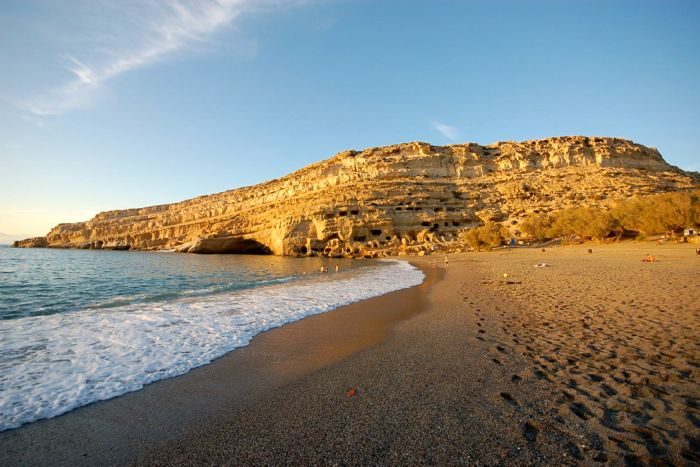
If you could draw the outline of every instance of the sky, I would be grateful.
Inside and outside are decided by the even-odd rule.
[[[441,144],[533,139],[561,135],[617,136],[658,148],[669,163],[688,170],[700,170],[700,1],[690,0],[509,0],[2,0],[0,10],[0,239],[42,235],[58,223],[86,220],[101,211],[166,203],[249,185],[276,178],[341,151],[413,141]]]

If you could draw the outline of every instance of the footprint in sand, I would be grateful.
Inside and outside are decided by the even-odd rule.
[[[696,428],[700,428],[700,419],[697,415],[692,412],[688,412],[687,411],[686,416]]]
[[[618,411],[609,408],[605,408],[603,416],[600,423],[604,426],[618,432],[625,432],[626,430],[618,425],[617,415],[618,417]]]
[[[594,413],[584,404],[580,402],[573,402],[569,407],[571,411],[578,417],[586,421],[593,417]]]
[[[633,454],[626,454],[624,457],[624,462],[626,467],[645,467],[646,464],[642,461],[641,457],[638,456]]]
[[[539,432],[539,428],[532,422],[529,421],[524,424],[523,429],[523,436],[527,441],[531,442],[535,442],[537,438]]]
[[[668,455],[667,449],[662,446],[658,441],[656,437],[652,431],[648,429],[637,428],[636,431],[638,435],[640,435],[649,455],[653,457],[664,457]]]
[[[602,384],[600,388],[604,391],[604,395],[611,397],[617,395],[618,393],[615,389],[607,384]]]
[[[700,400],[691,396],[688,396],[683,398],[687,406],[688,406],[694,409],[700,409]]]
[[[575,396],[567,391],[563,390],[560,390],[561,394],[563,395],[565,400],[570,402],[574,400],[575,400]],[[564,402],[562,401],[561,401],[559,402]]]
[[[501,392],[500,395],[503,399],[512,404],[516,406],[518,406],[519,405],[515,398],[509,393],[505,392]]]
[[[623,451],[630,451],[631,449],[624,440],[615,436],[608,436],[608,439],[612,441]]]
[[[682,450],[681,455],[686,459],[700,464],[700,437],[694,437],[686,434],[686,438],[688,441],[688,449]]]
[[[564,449],[566,449],[572,456],[573,457],[578,460],[584,460],[584,456],[582,451],[579,447],[579,446],[574,443],[570,441],[564,445]]]

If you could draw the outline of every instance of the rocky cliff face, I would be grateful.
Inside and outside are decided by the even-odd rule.
[[[624,139],[574,136],[519,142],[502,142],[484,146],[472,143],[439,147],[419,142],[355,151],[345,151],[279,179],[252,186],[166,205],[104,212],[85,222],[58,225],[45,236],[15,243],[20,247],[100,248],[149,250],[168,249],[199,253],[271,253],[281,255],[377,256],[387,254],[412,253],[450,246],[458,230],[475,226],[487,221],[503,222],[517,236],[519,220],[531,212],[546,212],[580,205],[608,205],[617,200],[633,196],[691,188],[697,183],[697,177],[667,164],[657,150]]]

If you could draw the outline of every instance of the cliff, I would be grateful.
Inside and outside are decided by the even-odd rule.
[[[271,253],[279,255],[378,256],[448,247],[458,231],[489,221],[503,222],[517,236],[519,219],[532,212],[548,212],[579,205],[609,205],[615,201],[633,196],[692,188],[697,182],[697,174],[687,173],[666,163],[657,150],[618,138],[572,136],[520,142],[500,142],[485,146],[472,143],[440,147],[418,142],[366,149],[360,152],[349,150],[280,178],[257,185],[159,206],[103,212],[86,222],[59,224],[45,236],[16,242],[17,247],[101,248],[149,250],[170,249],[198,253]]]

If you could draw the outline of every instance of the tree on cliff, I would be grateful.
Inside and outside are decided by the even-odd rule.
[[[632,233],[642,237],[650,235],[664,234],[675,235],[684,228],[700,226],[700,191],[682,192],[667,193],[644,197],[637,197],[619,202],[611,209],[584,207],[572,208],[549,214],[532,214],[523,220],[520,225],[521,230],[528,238],[539,241],[555,238],[569,239],[578,238],[600,240],[614,236],[619,239],[624,233]]]
[[[473,249],[478,251],[485,250],[489,250],[497,246],[504,244],[508,238],[508,230],[500,224],[492,222],[488,222],[482,226],[469,229],[464,229],[458,232],[458,240]]]

